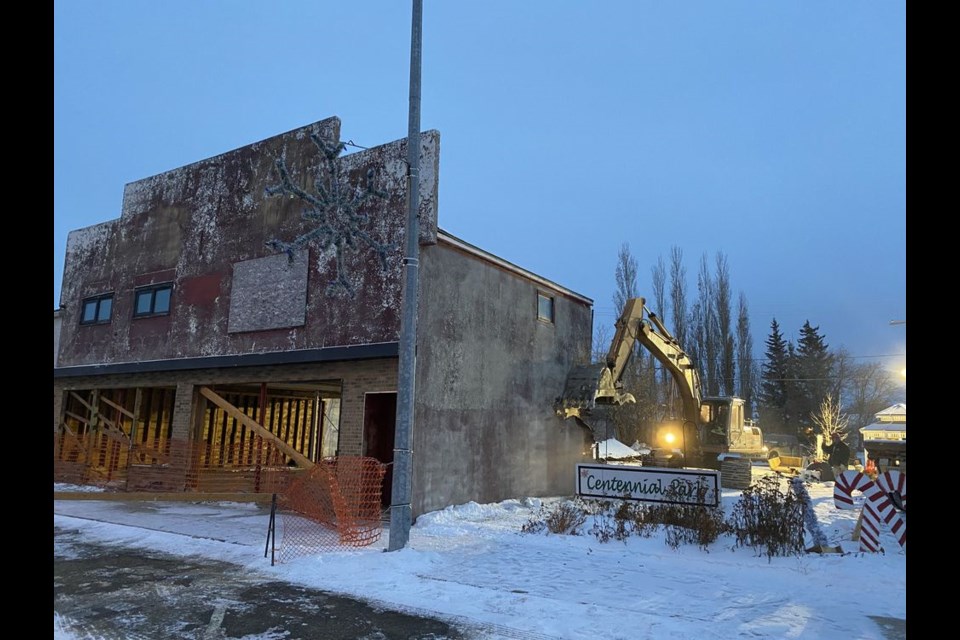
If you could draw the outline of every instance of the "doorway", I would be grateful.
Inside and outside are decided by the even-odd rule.
[[[365,394],[363,431],[364,455],[376,459],[382,463],[389,465],[384,476],[381,497],[381,506],[385,508],[390,505],[392,494],[392,479],[394,446],[397,396],[396,392],[378,392]]]

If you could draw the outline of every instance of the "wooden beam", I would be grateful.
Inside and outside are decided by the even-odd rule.
[[[90,455],[89,454],[87,443],[76,434],[66,423],[62,421],[59,426],[68,434],[73,438],[77,445],[84,454],[86,456]]]
[[[103,423],[110,429],[118,430],[122,432],[113,421],[106,417],[103,413],[98,414],[99,422]]]
[[[92,413],[97,414],[99,413],[96,409],[81,396],[75,392],[71,391],[70,394],[73,397]]]
[[[121,413],[131,418],[135,417],[133,413],[121,406],[105,397],[101,397],[100,401],[105,403],[109,406],[117,410]]]
[[[142,400],[142,388],[137,386],[135,393],[134,414],[132,417],[130,439],[132,447],[137,435],[139,418],[140,411]]]
[[[199,387],[199,393],[219,407],[232,417],[239,421],[265,440],[272,442],[285,454],[289,457],[300,467],[306,469],[312,468],[315,464],[302,454],[241,411],[210,389],[206,387]]]
[[[80,422],[86,425],[90,425],[90,420],[87,418],[71,412],[69,411],[65,411],[65,416],[71,417]]]

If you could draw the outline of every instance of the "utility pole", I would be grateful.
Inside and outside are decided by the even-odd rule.
[[[421,59],[422,21],[422,0],[413,0],[410,70],[410,87],[407,150],[408,168],[408,207],[405,234],[405,254],[403,260],[405,275],[402,303],[401,330],[399,349],[398,390],[393,469],[389,542],[388,552],[406,547],[412,522],[411,499],[412,454],[410,447],[414,412],[419,263],[419,227],[418,222],[419,200]]]

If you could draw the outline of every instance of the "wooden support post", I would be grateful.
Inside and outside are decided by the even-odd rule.
[[[139,423],[139,418],[142,401],[142,388],[137,387],[135,391],[134,409],[131,418],[130,449],[133,449],[136,439]]]

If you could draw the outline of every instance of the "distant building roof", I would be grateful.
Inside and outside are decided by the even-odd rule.
[[[906,432],[906,423],[900,423],[881,422],[877,423],[873,423],[865,426],[860,429],[861,433],[867,431],[891,431]]]
[[[876,416],[897,415],[906,415],[906,407],[905,403],[897,403],[875,414]]]

